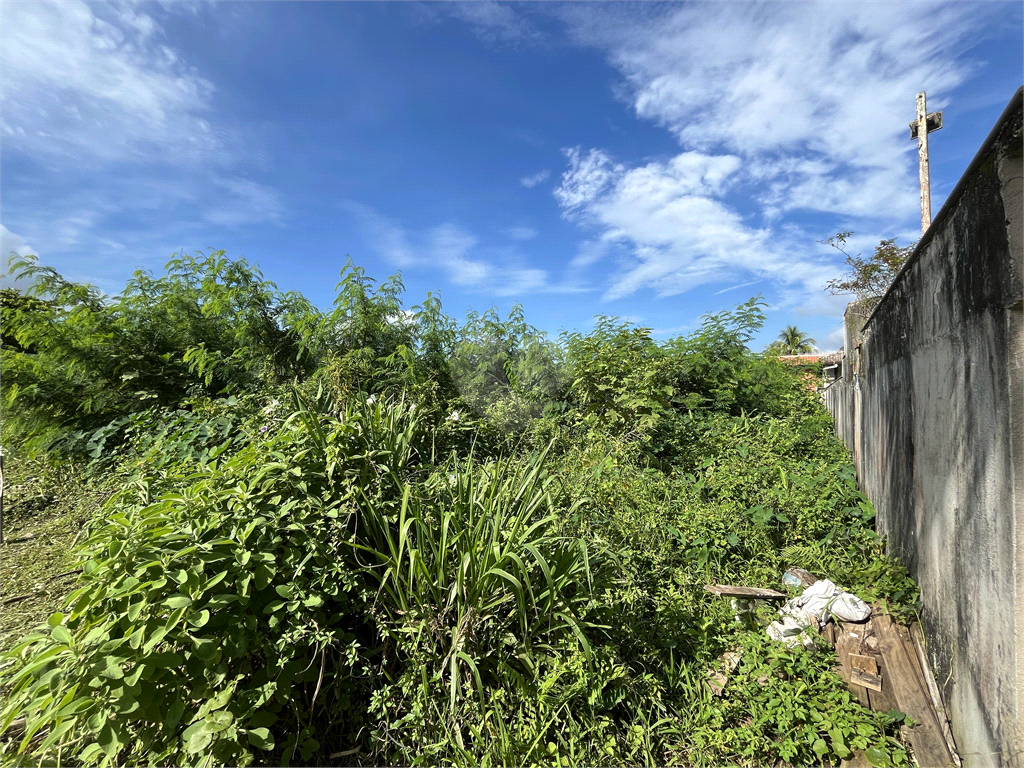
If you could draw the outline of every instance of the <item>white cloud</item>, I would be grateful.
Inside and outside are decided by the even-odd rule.
[[[24,291],[33,283],[29,280],[24,278],[13,278],[7,271],[9,259],[20,256],[38,255],[37,251],[28,244],[23,237],[11,231],[5,226],[0,223],[0,288],[14,288]]]
[[[520,183],[527,188],[532,188],[546,180],[550,175],[550,169],[545,169],[533,175],[520,178]]]
[[[277,192],[270,187],[245,179],[224,179],[214,182],[224,193],[217,195],[217,204],[206,211],[203,216],[209,222],[231,228],[236,228],[245,224],[263,222],[280,223],[283,215],[283,206]]]
[[[469,2],[457,2],[446,5],[446,9],[452,16],[469,24],[478,38],[485,43],[494,44],[538,44],[544,41],[545,37],[528,18],[508,5],[488,0],[473,0]]]
[[[179,59],[175,52],[161,42],[162,34],[152,17],[126,6],[102,6],[94,8],[82,2],[4,3],[4,37],[0,61],[4,74],[2,129],[9,144],[35,155],[107,160],[142,158],[149,149],[158,148],[190,156],[205,155],[224,148],[221,138],[205,117],[214,87]]]
[[[620,165],[614,166],[606,153],[602,150],[592,149],[584,156],[580,147],[562,149],[569,161],[569,168],[562,175],[561,183],[554,193],[556,199],[561,205],[566,216],[572,216],[581,212],[587,204],[595,200],[607,187],[613,178],[623,173],[624,167]]]
[[[521,241],[527,241],[536,238],[539,233],[533,228],[526,226],[512,226],[502,230],[505,235],[514,240]]]
[[[0,262],[6,264],[7,259],[14,255],[18,256],[37,255],[35,250],[27,243],[23,237],[11,231],[5,226],[0,223]]]
[[[825,351],[836,351],[844,345],[844,326],[841,324],[828,333],[821,345],[821,349]]]
[[[647,286],[663,296],[682,293],[702,284],[748,276],[781,278],[820,288],[831,273],[826,262],[809,257],[800,258],[786,252],[770,230],[752,227],[734,210],[717,198],[735,182],[740,170],[739,158],[731,155],[712,156],[694,152],[684,153],[666,162],[655,162],[628,170],[600,150],[567,150],[569,169],[563,174],[561,186],[554,193],[567,216],[575,217],[600,230],[600,238],[583,249],[573,262],[583,266],[603,257],[605,244],[619,243],[629,248],[632,255],[604,294],[607,299],[621,298]]]
[[[482,246],[476,236],[458,224],[446,223],[418,232],[409,232],[402,226],[360,203],[343,202],[340,207],[352,214],[367,245],[392,265],[403,268],[440,270],[451,283],[471,290],[499,295],[513,295],[528,291],[543,292],[574,292],[579,288],[549,284],[546,270],[528,267],[521,255],[513,248],[498,248]]]
[[[844,299],[821,296],[825,282],[838,274],[839,255],[815,245],[814,239],[785,218],[798,211],[841,215],[858,231],[890,232],[917,215],[916,147],[908,137],[907,123],[913,115],[913,96],[925,83],[933,110],[941,108],[950,91],[972,72],[958,48],[973,35],[980,5],[793,3],[700,3],[681,6],[568,6],[559,11],[576,42],[601,48],[624,79],[616,89],[641,118],[653,120],[675,135],[683,150],[678,156],[636,167],[614,161],[605,149],[565,149],[568,165],[555,196],[565,216],[599,232],[594,242],[616,241],[631,250],[604,296],[617,299],[647,286],[661,295],[676,294],[706,283],[729,280],[742,284],[771,278],[781,290],[784,304],[805,312],[835,312]],[[590,246],[575,261],[593,263],[599,253]]]

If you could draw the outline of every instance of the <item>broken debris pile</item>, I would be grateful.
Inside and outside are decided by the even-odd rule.
[[[781,618],[769,625],[766,631],[769,637],[792,646],[800,643],[812,650],[815,646],[814,638],[806,631],[810,626],[820,630],[833,618],[847,622],[858,622],[867,620],[871,614],[871,607],[854,595],[840,589],[831,580],[823,579],[808,586],[800,596],[790,599],[780,610]]]
[[[947,768],[959,768],[961,763],[928,661],[920,628],[917,624],[906,627],[837,586],[829,580],[820,580],[802,569],[788,570],[783,580],[789,586],[805,585],[802,595],[787,601],[780,610],[782,617],[767,629],[770,637],[793,646],[815,647],[809,627],[822,628],[821,637],[835,649],[838,663],[836,670],[862,705],[877,711],[901,711],[914,723],[903,731],[912,748],[917,764]],[[725,585],[708,585],[704,588],[713,594],[734,598],[734,608],[742,606],[750,611],[740,619],[754,620],[753,610],[758,602],[786,600],[787,595],[773,590]],[[721,656],[723,670],[709,673],[709,685],[715,695],[721,696],[731,674],[740,660],[736,648]],[[869,757],[860,751],[842,764],[848,768],[870,764]]]

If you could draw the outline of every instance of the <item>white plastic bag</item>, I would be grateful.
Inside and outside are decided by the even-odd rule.
[[[810,614],[800,611],[784,616],[779,620],[770,624],[765,631],[771,639],[785,644],[791,647],[801,644],[809,650],[817,648],[812,635],[807,629],[817,624],[817,618]]]
[[[848,592],[841,590],[830,580],[822,579],[805,589],[802,594],[787,601],[780,610],[781,618],[767,627],[767,634],[771,639],[783,642],[791,646],[802,644],[809,649],[813,649],[815,645],[813,640],[805,630],[812,626],[820,629],[833,617],[838,620],[854,622],[865,620],[870,617],[871,609],[865,602]]]
[[[870,617],[870,607],[854,595],[839,589],[831,580],[823,579],[805,589],[801,595],[788,601],[781,610],[783,615],[802,611],[817,617],[819,627],[824,625],[832,617],[842,621],[863,621]]]

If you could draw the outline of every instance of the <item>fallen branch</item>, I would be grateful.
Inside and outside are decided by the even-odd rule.
[[[30,535],[8,540],[1,542],[5,545],[9,545],[27,542],[38,538],[38,534],[30,534]]]
[[[42,593],[45,590],[37,590],[37,591],[17,596],[4,599],[0,605],[4,606],[19,602],[30,598]]]

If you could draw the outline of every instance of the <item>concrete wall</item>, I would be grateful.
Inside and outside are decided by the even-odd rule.
[[[861,487],[876,505],[879,532],[921,585],[923,622],[933,667],[965,766],[1024,765],[1024,472],[1022,365],[1024,288],[1021,99],[1020,89],[887,293],[861,327],[858,307],[848,314],[845,377],[824,391],[840,436],[853,452]]]

